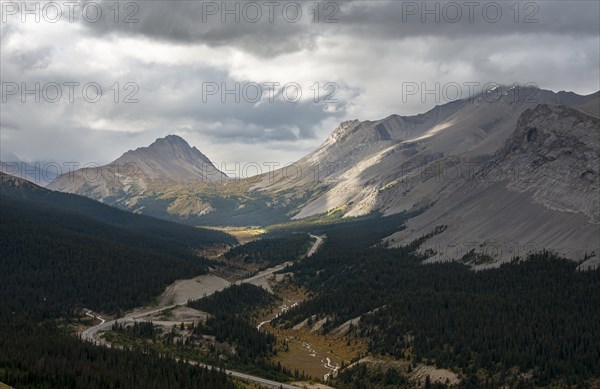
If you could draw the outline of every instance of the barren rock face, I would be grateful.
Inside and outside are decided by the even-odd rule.
[[[471,181],[467,182],[423,214],[409,221],[406,230],[393,235],[389,240],[399,245],[429,233],[438,225],[449,226],[445,231],[426,242],[424,249],[430,249],[434,254],[432,260],[459,259],[471,249],[497,259],[507,260],[517,256],[524,256],[529,252],[549,248],[568,258],[580,259],[590,255],[600,256],[600,222],[599,209],[600,187],[600,119],[572,108],[561,106],[540,105],[522,113],[512,134],[490,162]]]
[[[550,209],[565,212],[582,213],[593,223],[600,223],[600,209],[598,201],[600,186],[600,120],[575,109],[563,106],[541,105],[534,109],[525,111],[521,116],[514,133],[497,155],[498,161],[490,167],[490,175],[501,164],[505,166],[512,166],[515,173],[507,188],[518,192],[530,192],[534,201]]]

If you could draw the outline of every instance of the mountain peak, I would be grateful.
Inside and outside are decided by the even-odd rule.
[[[168,144],[175,145],[183,146],[191,148],[191,146],[181,137],[177,135],[171,134],[168,135],[162,138],[157,138],[149,147],[166,143]]]
[[[184,139],[176,135],[169,135],[157,139],[148,146],[128,151],[114,162],[119,164],[132,163],[148,177],[153,181],[180,183],[209,180],[210,181],[223,179],[227,177],[215,168],[210,159],[195,147],[191,147]]]
[[[140,147],[134,150],[130,150],[129,152],[134,152],[154,149],[169,148],[175,148],[181,150],[198,150],[194,147],[190,146],[188,142],[184,139],[177,135],[171,134],[164,137],[158,138],[148,146]]]
[[[122,155],[122,156],[114,162],[136,162],[133,160],[140,158],[160,159],[165,158],[169,158],[174,161],[183,160],[193,164],[200,162],[209,164],[213,164],[206,156],[195,147],[190,146],[188,142],[178,135],[171,134],[164,137],[156,139],[153,143],[148,146],[138,148],[134,150],[130,150]]]
[[[157,139],[150,145],[125,152],[122,156],[111,163],[97,168],[87,169],[87,174],[76,170],[74,180],[67,175],[62,175],[48,185],[49,189],[71,192],[83,192],[90,197],[100,200],[117,197],[126,200],[144,193],[148,188],[153,187],[215,181],[227,179],[227,175],[218,170],[208,158],[196,148],[191,146],[182,138],[176,134]],[[85,179],[96,174],[101,180],[91,180]]]

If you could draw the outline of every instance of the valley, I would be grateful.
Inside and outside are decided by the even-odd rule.
[[[158,299],[159,303],[156,307],[151,306],[136,308],[120,317],[107,319],[85,308],[84,314],[91,317],[101,323],[84,330],[80,335],[82,340],[106,347],[115,347],[115,344],[110,344],[105,333],[111,331],[116,324],[126,326],[135,323],[150,323],[167,331],[171,328],[206,321],[207,314],[186,307],[189,301],[205,298],[232,285],[250,284],[271,291],[269,279],[276,273],[293,264],[293,262],[287,262],[264,270],[252,276],[232,283],[219,277],[210,274],[201,276],[188,280],[180,280],[167,287]],[[279,388],[294,388],[298,387],[226,369],[225,373],[241,380],[259,384],[266,387]],[[324,237],[311,235],[315,242],[310,245],[305,257],[313,255],[324,242]],[[298,305],[299,300],[295,302],[288,300],[292,306],[283,305],[279,308],[281,313]],[[191,359],[188,363],[212,369],[216,368]],[[324,366],[332,371],[336,371],[338,367],[331,366],[328,357]],[[256,327],[259,332],[260,327],[268,323],[268,321],[263,321]],[[311,347],[308,343],[304,342],[305,347]]]
[[[118,160],[141,164],[141,175],[110,182],[85,180],[86,172],[56,179],[45,188],[1,172],[3,269],[8,280],[1,285],[4,337],[0,339],[8,348],[14,339],[44,337],[48,330],[84,343],[72,343],[58,358],[72,361],[80,348],[113,353],[111,358],[127,360],[141,354],[158,364],[185,362],[181,377],[202,372],[202,381],[242,387],[308,387],[354,389],[368,383],[370,388],[425,387],[478,388],[596,385],[600,351],[593,339],[600,337],[597,296],[599,240],[597,199],[600,155],[599,118],[579,109],[549,104],[531,105],[521,100],[502,102],[504,119],[485,125],[500,109],[477,100],[446,104],[422,115],[342,123],[319,149],[296,163],[305,170],[315,165],[338,166],[314,181],[303,176],[291,183],[275,171],[272,176],[235,179],[203,175],[210,160],[178,136],[170,136],[135,150],[102,169],[116,169]],[[598,96],[576,96],[539,90],[545,101],[589,106]],[[471,166],[469,175],[448,179],[446,168]],[[31,357],[12,348],[5,365]],[[12,367],[7,382],[30,382]],[[97,377],[105,381],[130,379],[125,372],[115,377]],[[25,323],[44,323],[47,329],[31,329]],[[19,318],[6,320],[18,311]]]
[[[575,263],[546,254],[501,266],[498,270],[473,272],[459,263],[419,265],[423,257],[418,254],[418,245],[394,249],[371,246],[369,242],[385,237],[403,218],[396,216],[327,225],[312,225],[311,245],[304,247],[304,255],[294,262],[284,262],[241,280],[233,281],[231,286],[258,285],[259,289],[279,300],[268,303],[252,298],[240,303],[223,303],[236,295],[221,301],[220,293],[228,291],[226,285],[216,288],[215,294],[188,295],[199,303],[213,295],[218,299],[200,308],[183,301],[181,307],[167,306],[135,310],[116,320],[92,327],[107,331],[105,335],[96,333],[95,340],[102,344],[106,339],[171,354],[175,357],[226,368],[245,380],[273,380],[271,373],[249,374],[248,365],[240,365],[242,370],[228,367],[235,359],[228,345],[216,342],[221,358],[211,358],[193,329],[212,315],[203,313],[216,308],[215,315],[241,315],[238,320],[246,321],[260,333],[273,334],[277,352],[268,358],[288,371],[297,369],[313,382],[320,381],[329,387],[342,388],[358,379],[418,386],[429,380],[434,384],[455,387],[495,387],[502,384],[525,385],[530,381],[560,386],[563,379],[574,380],[593,366],[594,355],[599,351],[590,343],[600,329],[593,323],[598,302],[595,298],[583,300],[598,284],[598,272],[575,272]],[[476,344],[487,342],[468,327],[481,325],[497,334],[497,339],[515,339],[516,343],[497,345],[497,352],[520,366],[529,357],[514,347],[528,340],[526,325],[518,331],[507,323],[517,318],[537,321],[544,340],[560,327],[555,318],[579,316],[581,328],[565,334],[567,339],[585,327],[589,332],[577,356],[571,355],[571,364],[577,369],[573,376],[565,371],[558,376],[540,370],[530,377],[525,372],[499,376],[485,358],[499,358],[482,354],[481,358],[471,359],[470,352],[483,352]],[[245,252],[247,264],[259,255],[264,244],[271,247],[280,239],[286,240],[301,232],[297,228],[284,232],[277,230],[278,239],[268,235],[236,248],[236,252]],[[125,327],[146,322],[155,328],[151,340],[111,330],[116,322]],[[478,340],[459,353],[447,354],[446,348],[455,350],[464,339],[463,334],[469,334]],[[492,322],[482,317],[477,325],[469,310],[489,309],[492,313]],[[548,350],[550,367],[557,356],[541,338],[537,346]],[[405,322],[404,309],[409,309],[413,321]],[[472,370],[469,363],[480,363],[480,369]],[[551,287],[547,283],[548,278],[557,283]],[[469,320],[459,316],[464,309]],[[434,322],[426,319],[430,315],[437,318]],[[438,350],[436,344],[447,345]]]
[[[0,389],[600,389],[600,1],[403,1],[391,0],[237,1],[1,1],[0,11]]]

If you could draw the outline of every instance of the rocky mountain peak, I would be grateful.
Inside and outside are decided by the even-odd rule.
[[[181,183],[203,181],[223,180],[226,176],[215,168],[210,159],[196,148],[191,146],[182,138],[176,135],[169,135],[165,137],[156,139],[153,143],[146,147],[142,147],[132,151],[126,152],[112,164],[135,164],[139,172],[143,174],[149,181],[158,182]]]
[[[183,148],[183,149],[188,148],[196,148],[190,146],[184,139],[177,135],[170,134],[162,138],[157,138],[152,144],[147,147],[150,148],[154,148],[161,147],[167,145],[174,147]]]
[[[212,163],[209,159],[195,147],[191,147],[184,139],[176,135],[168,135],[165,137],[156,139],[153,143],[148,146],[135,149],[127,152],[115,162],[134,162],[139,158],[161,158],[175,160],[184,160],[193,164],[198,162],[207,163]],[[171,163],[174,161],[168,161]]]
[[[187,184],[216,181],[227,179],[226,175],[216,168],[210,160],[196,148],[191,146],[182,138],[176,135],[169,135],[163,138],[158,138],[148,146],[128,151],[110,164],[96,168],[88,169],[86,175],[80,170],[74,172],[74,178],[62,175],[48,185],[48,189],[77,193],[82,193],[89,197],[102,201],[116,198],[126,203],[132,199],[144,193],[150,188],[161,188],[172,185]],[[90,180],[85,177],[101,177],[96,180]]]
[[[360,124],[360,120],[354,119],[356,120],[350,120],[342,122],[330,135],[327,141],[330,143],[334,143],[350,133],[355,128]]]
[[[453,189],[449,195],[438,200],[433,207],[408,222],[405,229],[391,236],[392,242],[408,242],[431,232],[438,226],[449,226],[444,232],[427,241],[422,250],[433,249],[436,253],[430,260],[459,259],[466,251],[453,251],[453,245],[468,236],[472,242],[477,242],[479,251],[501,260],[509,260],[515,256],[523,257],[542,248],[552,250],[567,258],[582,259],[599,252],[600,206],[598,199],[600,191],[600,119],[574,108],[549,104],[542,104],[524,110],[516,121],[515,128],[489,162],[473,177]]]

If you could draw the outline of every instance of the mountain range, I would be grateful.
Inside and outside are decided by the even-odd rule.
[[[108,165],[60,176],[48,185],[49,189],[79,194],[128,210],[195,225],[265,225],[284,222],[388,215],[421,209],[421,214],[409,221],[405,229],[385,239],[389,245],[402,245],[426,235],[431,236],[427,249],[433,261],[461,257],[472,250],[496,259],[506,259],[538,248],[557,250],[569,258],[582,259],[599,253],[599,125],[600,93],[582,96],[569,92],[554,92],[537,88],[501,87],[500,91],[489,91],[473,98],[450,102],[415,116],[392,116],[376,121],[347,121],[340,124],[320,147],[288,168],[243,179],[231,179],[216,169],[206,156],[179,137],[172,135],[156,140],[152,145],[127,152]]]

